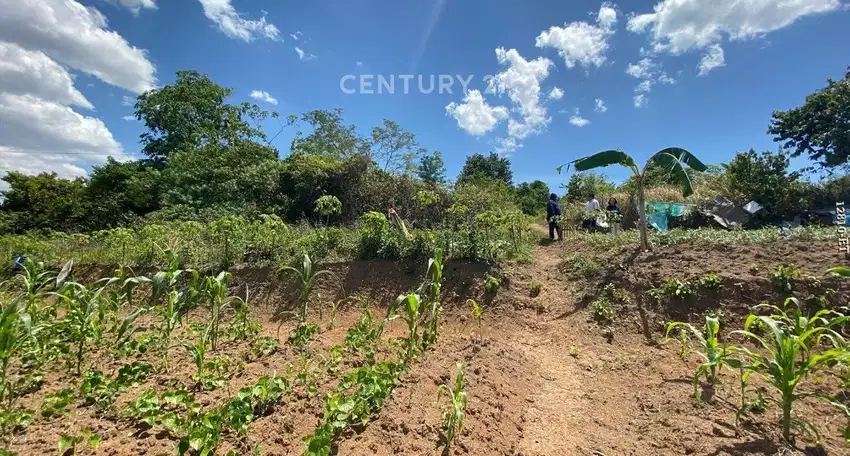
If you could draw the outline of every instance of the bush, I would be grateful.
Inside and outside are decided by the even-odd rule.
[[[360,238],[358,246],[357,255],[359,259],[399,259],[403,250],[404,241],[403,234],[397,229],[392,226],[390,222],[383,214],[376,212],[369,212],[360,217]]]

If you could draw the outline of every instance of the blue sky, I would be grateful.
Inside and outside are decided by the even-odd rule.
[[[423,147],[442,151],[450,176],[456,176],[467,154],[496,150],[511,157],[516,182],[540,179],[555,187],[566,179],[554,171],[557,165],[600,150],[619,147],[641,160],[660,148],[675,145],[687,148],[707,162],[718,163],[747,148],[776,149],[766,131],[772,110],[799,106],[807,94],[825,85],[826,77],[841,78],[847,63],[846,30],[850,14],[843,0],[660,0],[613,3],[594,1],[490,1],[424,0],[415,2],[318,0],[309,2],[262,0],[25,0],[0,0],[0,58],[0,112],[0,168],[34,172],[53,169],[64,176],[84,174],[109,153],[126,158],[137,152],[141,123],[123,119],[133,111],[121,101],[147,88],[171,83],[177,70],[196,69],[236,91],[234,101],[248,100],[284,115],[314,109],[344,108],[346,119],[365,134],[387,117],[416,134]],[[438,75],[473,76],[466,95],[456,80],[450,93],[345,94],[339,86],[344,75],[408,75]],[[288,130],[274,144],[286,155],[293,130]],[[611,167],[605,172],[615,180],[625,179],[627,171]],[[484,75],[497,76],[490,94]],[[266,92],[265,101],[249,97],[253,91]]]

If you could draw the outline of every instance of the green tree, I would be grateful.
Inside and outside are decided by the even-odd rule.
[[[196,71],[179,71],[173,84],[149,91],[139,96],[135,105],[135,114],[137,119],[143,122],[149,131],[142,134],[139,139],[143,147],[142,152],[154,159],[161,161],[166,159],[176,151],[192,149],[212,144],[226,144],[247,140],[265,140],[266,136],[261,129],[252,126],[244,119],[249,118],[256,123],[268,117],[268,113],[261,110],[257,105],[249,103],[234,105],[226,103],[226,99],[234,93],[232,89],[223,87],[210,80],[207,76]]]
[[[545,208],[550,194],[550,190],[547,184],[539,180],[536,180],[530,183],[526,182],[521,183],[517,188],[517,196],[520,208],[526,215],[536,215],[545,212]]]
[[[746,152],[738,152],[730,163],[724,165],[728,175],[730,189],[743,197],[742,203],[755,199],[763,208],[753,219],[755,224],[778,222],[799,214],[809,206],[808,196],[812,195],[812,190],[807,183],[800,181],[800,173],[788,173],[791,158],[784,152],[773,153],[766,151],[759,153],[751,149]]]
[[[643,168],[639,169],[633,158],[620,150],[608,150],[570,162],[577,171],[587,171],[592,169],[614,165],[620,165],[631,169],[636,179],[636,191],[639,219],[640,243],[642,249],[647,251],[648,247],[644,192],[644,179],[647,169],[651,166],[658,165],[670,170],[671,176],[675,177],[677,184],[681,186],[685,197],[690,196],[693,192],[691,180],[688,174],[687,167],[701,172],[707,170],[706,166],[692,154],[683,148],[666,148],[651,156]],[[565,165],[557,168],[559,174]]]
[[[433,184],[441,185],[445,183],[446,179],[446,171],[444,162],[442,158],[442,154],[438,151],[434,151],[432,154],[423,156],[420,161],[417,173],[418,177],[424,181]]]
[[[372,148],[376,163],[387,173],[412,173],[415,168],[414,162],[426,151],[419,146],[414,134],[403,129],[394,121],[387,119],[383,119],[383,125],[372,129]]]
[[[19,233],[35,229],[41,229],[72,232],[84,230],[87,222],[85,208],[85,179],[79,178],[70,180],[59,178],[56,173],[42,173],[33,177],[16,171],[10,171],[1,179],[8,184],[9,189],[1,192],[3,201],[0,205],[0,231],[6,232]]]
[[[580,173],[574,173],[570,178],[566,187],[566,200],[570,202],[583,202],[588,200],[590,193],[594,194],[597,198],[602,199],[603,195],[609,195],[613,193],[615,189],[614,184],[603,174],[591,172],[582,172]]]
[[[208,144],[202,147],[183,150],[173,154],[163,172],[163,215],[170,217],[207,219],[230,215],[256,216],[262,214],[274,214],[282,211],[279,188],[281,167],[274,149],[252,141],[243,141],[232,144]]]
[[[774,136],[775,141],[784,143],[785,147],[793,149],[793,156],[806,155],[820,166],[828,170],[833,170],[840,167],[847,169],[850,165],[850,71],[842,80],[836,81],[829,78],[827,86],[807,96],[805,105],[786,111],[773,111],[768,133]]]
[[[147,160],[119,162],[110,157],[105,164],[94,167],[86,190],[86,198],[93,229],[105,229],[126,225],[143,216],[160,208],[161,180],[160,171],[153,161]]]
[[[342,110],[338,108],[330,111],[324,110],[315,110],[302,113],[301,121],[309,125],[313,129],[307,136],[300,130],[296,132],[291,144],[291,154],[327,155],[339,158],[360,154],[367,154],[369,150],[368,142],[358,135],[353,125],[345,125]]]
[[[481,178],[501,181],[508,185],[512,185],[512,174],[510,161],[506,158],[502,157],[495,153],[491,153],[487,156],[477,153],[467,157],[466,161],[458,178],[458,183],[462,183]]]

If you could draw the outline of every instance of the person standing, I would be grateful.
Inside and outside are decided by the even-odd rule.
[[[600,210],[600,205],[598,201],[593,193],[591,193],[587,202],[585,206],[585,218],[583,222],[583,228],[588,231],[592,231],[596,226],[596,211]]]
[[[557,195],[553,193],[549,195],[549,200],[547,204],[547,219],[549,227],[549,234],[550,240],[555,241],[555,233],[557,232],[559,241],[563,241],[563,233],[560,228],[556,217],[561,216],[561,211],[560,206],[557,200]]]
[[[615,235],[619,233],[620,227],[620,221],[622,216],[621,211],[616,198],[611,197],[608,201],[606,208],[607,213],[609,214],[608,221],[610,228],[610,232]]]

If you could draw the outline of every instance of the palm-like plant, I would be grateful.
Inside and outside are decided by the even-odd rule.
[[[640,243],[643,250],[648,250],[647,229],[644,195],[644,179],[647,170],[652,164],[669,170],[671,176],[682,188],[684,196],[687,197],[694,193],[690,178],[686,170],[686,166],[698,171],[704,171],[708,168],[690,152],[681,148],[673,147],[664,149],[651,156],[642,169],[639,168],[633,158],[621,150],[607,150],[590,156],[584,157],[557,168],[558,172],[562,171],[563,167],[573,165],[577,171],[584,171],[612,165],[620,165],[631,169],[635,176],[636,186],[637,206],[639,217]]]

